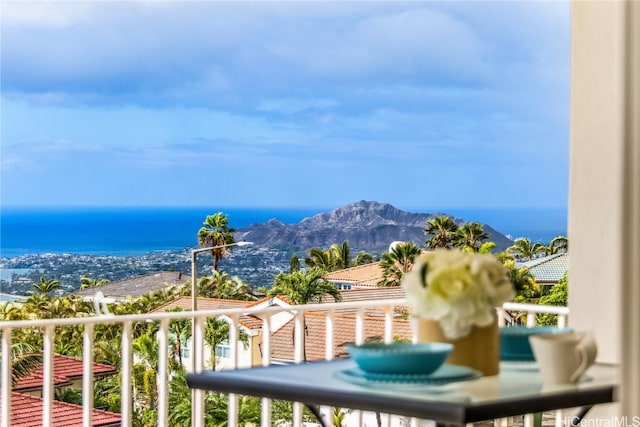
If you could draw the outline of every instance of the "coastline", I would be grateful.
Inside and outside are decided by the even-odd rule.
[[[207,214],[223,211],[228,217],[230,227],[237,230],[275,218],[286,224],[296,224],[306,218],[326,212],[316,208],[154,208],[111,207],[107,208],[33,208],[3,207],[0,225],[0,259],[9,259],[23,255],[66,254],[97,256],[143,256],[158,251],[177,251],[197,246],[196,234]],[[412,209],[412,213],[419,212],[432,213],[441,212],[463,220],[484,223],[510,238],[524,237],[546,244],[557,235],[567,235],[566,209],[562,208],[453,208],[449,209]],[[47,226],[35,228],[33,224],[40,224],[44,221]]]

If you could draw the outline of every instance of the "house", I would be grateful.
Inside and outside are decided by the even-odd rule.
[[[101,298],[107,299],[109,302],[124,301],[139,297],[151,293],[149,292],[164,290],[182,284],[191,279],[189,275],[179,272],[156,272],[145,275],[121,280],[105,284],[97,287],[82,289],[75,292],[76,295],[85,297],[85,300],[92,300],[96,296],[97,292],[101,292]]]
[[[11,395],[11,427],[36,427],[42,425],[41,420],[43,412],[43,399],[27,394],[13,391]],[[51,409],[51,426],[56,427],[83,427],[83,406],[54,400]],[[91,427],[120,427],[122,422],[120,414],[98,409],[93,409]],[[2,406],[0,401],[0,411]]]
[[[263,318],[248,314],[239,316],[238,322],[240,330],[248,337],[247,343],[239,342],[237,347],[238,361],[238,367],[259,366],[262,362],[262,357],[259,349],[262,342],[262,334]],[[246,301],[226,299],[205,298],[199,297],[197,302],[198,311],[238,308],[264,308],[276,305],[283,307],[290,307],[293,305],[283,297],[272,297],[264,298],[258,301]],[[231,364],[230,357],[230,349],[227,343],[220,343],[216,349],[216,368],[223,369]],[[190,310],[193,302],[191,297],[181,297],[152,311],[161,312],[179,308]],[[283,312],[271,317],[271,326],[274,330],[278,329],[293,317],[293,313]],[[186,366],[190,366],[190,353],[191,343],[188,339],[182,346],[183,356],[183,362]],[[205,360],[209,360],[211,356],[211,349],[205,348]],[[229,316],[221,316],[220,320],[231,322]]]
[[[527,267],[531,275],[536,281],[538,284],[552,286],[558,283],[563,276],[569,269],[569,257],[567,253],[560,253],[535,259],[521,263],[522,266]]]
[[[200,311],[236,308],[258,309],[276,306],[293,309],[283,311],[271,317],[271,338],[272,358],[281,362],[292,361],[293,349],[292,333],[295,313],[294,305],[283,296],[264,298],[258,301],[243,301],[226,299],[198,298],[197,306]],[[238,327],[248,338],[246,343],[238,343],[236,350],[238,357],[238,367],[258,366],[262,364],[263,324],[263,317],[251,314],[242,314],[237,319]],[[305,345],[311,357],[324,356],[325,340],[324,328],[327,323],[328,312],[324,310],[316,310],[305,316],[307,339]],[[335,308],[334,313],[334,327],[336,331],[334,339],[335,357],[345,357],[345,344],[353,341],[355,334],[356,310]],[[380,301],[403,298],[405,292],[399,287],[378,287],[366,289],[354,289],[341,291],[342,300],[347,302],[373,300]],[[383,303],[377,306],[364,309],[364,340],[381,340],[384,329],[386,308]],[[216,369],[224,369],[233,366],[230,357],[230,349],[227,343],[220,343],[215,350],[216,358]],[[181,297],[152,311],[161,312],[179,308],[190,310],[192,306],[192,297]],[[408,320],[402,320],[400,315],[395,315],[394,326],[400,339],[412,339]],[[191,344],[189,339],[182,344],[183,362],[188,368],[191,364],[190,353]],[[211,349],[205,348],[205,361],[211,357]],[[231,322],[229,316],[219,316],[220,320]]]
[[[327,323],[327,312],[310,312],[305,315],[305,357],[307,361],[326,360],[326,344],[325,331]],[[346,345],[354,343],[356,335],[356,316],[336,314],[333,319],[333,358],[343,358],[348,356]],[[272,363],[294,363],[294,355],[293,340],[295,323],[293,319],[273,333],[271,342],[272,358]],[[364,341],[384,341],[385,318],[365,316],[362,321]],[[394,340],[410,341],[412,337],[410,321],[397,319],[393,321]]]
[[[53,365],[53,374],[54,388],[61,387],[69,387],[78,389],[82,389],[83,361],[72,357],[54,354]],[[15,391],[34,396],[42,396],[43,378],[43,365],[40,363],[37,367],[32,370],[29,376],[25,377],[19,379],[13,389]],[[109,365],[98,363],[94,363],[92,367],[94,378],[102,378],[106,376],[115,374],[118,372],[116,368]]]
[[[370,288],[374,288],[379,286],[378,283],[384,278],[384,271],[379,262],[373,262],[373,263],[352,267],[328,273],[322,276],[324,280],[334,283],[339,290]]]
[[[33,427],[41,424],[37,420],[41,419],[43,412],[43,402],[42,398],[44,379],[42,362],[26,377],[20,378],[12,389],[11,400],[11,427]],[[83,363],[81,359],[55,354],[53,360],[53,388],[69,387],[78,389],[82,388]],[[55,400],[52,403],[52,427],[83,427],[83,406]],[[121,425],[121,414],[95,409],[92,412],[92,427],[109,427]],[[94,363],[92,370],[95,378],[100,378],[117,373],[117,368],[106,364]]]

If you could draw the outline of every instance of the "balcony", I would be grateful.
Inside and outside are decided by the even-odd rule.
[[[83,337],[81,389],[94,391],[96,368],[95,355],[100,345],[95,330],[106,324],[121,327],[120,348],[120,406],[118,414],[120,421],[114,425],[112,419],[104,421],[105,414],[94,409],[94,393],[82,393],[82,405],[74,408],[81,416],[75,425],[89,426],[134,425],[136,410],[152,403],[157,415],[155,426],[176,426],[177,405],[188,418],[180,425],[209,426],[211,403],[205,403],[205,392],[195,390],[183,401],[170,403],[170,388],[174,375],[169,373],[173,357],[170,351],[171,324],[179,319],[193,324],[191,353],[181,359],[189,372],[211,369],[214,360],[217,368],[232,369],[236,367],[290,363],[300,363],[306,360],[332,359],[345,356],[343,345],[349,342],[361,343],[372,338],[390,342],[396,339],[410,339],[409,321],[400,319],[395,313],[406,304],[403,298],[291,306],[268,299],[245,307],[190,311],[160,311],[136,315],[113,315],[103,308],[92,317],[2,322],[2,355],[10,354],[13,331],[28,329],[43,334],[41,398],[38,402],[39,415],[32,414],[28,425],[54,426],[59,424],[61,411],[54,397],[58,359],[54,354],[55,330],[61,326],[79,326]],[[158,354],[157,362],[151,367],[155,373],[155,402],[145,402],[134,385],[134,355],[133,342],[134,330],[142,325],[157,327],[156,338]],[[526,320],[527,325],[534,325],[537,313],[558,314],[558,325],[567,325],[568,308],[508,303],[498,309],[501,324],[515,316]],[[327,423],[331,425],[333,412],[347,416],[348,425],[376,425],[376,417],[385,425],[422,425],[420,420],[405,420],[397,416],[354,411],[343,408],[321,408]],[[17,425],[16,418],[23,409],[18,406],[16,393],[12,393],[11,375],[12,365],[10,357],[2,357],[1,426]],[[224,357],[212,357],[211,348],[204,344],[207,319],[220,319],[229,324],[228,338],[224,343]],[[237,426],[246,421],[240,413],[244,401],[242,396],[229,395],[224,402],[228,426]],[[276,420],[272,401],[261,399],[259,420],[250,425],[271,426]],[[311,425],[301,403],[294,403],[287,421],[294,426]],[[525,415],[525,424],[532,424],[532,418]]]

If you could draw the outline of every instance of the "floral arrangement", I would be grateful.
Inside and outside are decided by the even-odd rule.
[[[438,249],[422,255],[418,258],[412,270],[404,276],[401,283],[406,293],[407,302],[414,315],[428,318],[439,322],[445,335],[452,340],[468,335],[473,325],[486,326],[493,322],[495,308],[514,298],[515,292],[507,270],[494,255],[470,253],[459,250]]]

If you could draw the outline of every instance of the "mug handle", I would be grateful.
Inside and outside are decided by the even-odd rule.
[[[577,382],[579,378],[595,361],[597,354],[597,347],[593,338],[590,334],[586,334],[583,338],[577,345],[575,350],[580,362],[579,366],[570,378],[570,382],[573,383]]]

